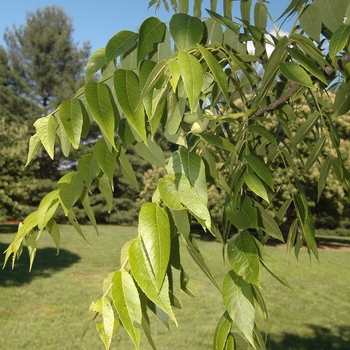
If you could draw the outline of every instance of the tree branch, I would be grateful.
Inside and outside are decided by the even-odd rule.
[[[273,110],[291,98],[302,86],[301,84],[291,81],[289,81],[289,88],[284,95],[279,98],[267,106],[261,107],[252,115],[255,116],[259,116],[263,114],[268,111]],[[350,53],[347,53],[338,60],[337,63],[338,69],[339,69],[343,68],[346,64],[350,62]],[[328,66],[324,68],[326,69],[324,70],[327,75],[331,75],[335,70],[335,68],[331,65]]]

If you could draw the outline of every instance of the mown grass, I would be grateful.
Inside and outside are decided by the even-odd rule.
[[[12,350],[17,349],[77,349],[98,350],[104,348],[94,328],[91,326],[84,338],[80,340],[84,319],[90,303],[100,297],[102,283],[105,276],[120,266],[119,259],[120,248],[124,242],[134,237],[137,233],[135,228],[129,227],[100,226],[100,237],[96,237],[90,225],[84,228],[90,246],[69,226],[61,226],[62,234],[60,253],[58,257],[50,238],[44,233],[39,242],[40,249],[35,260],[32,272],[28,273],[28,259],[25,251],[13,272],[9,266],[0,271],[0,349]],[[266,273],[262,271],[262,287],[270,313],[270,320],[268,326],[268,349],[274,350],[349,349],[350,339],[350,327],[348,322],[350,307],[350,251],[320,251],[320,262],[310,261],[305,251],[301,252],[299,262],[292,258],[290,265],[285,257],[284,249],[270,247],[270,251],[282,264],[286,276],[293,287],[294,291],[282,286]],[[179,324],[178,328],[171,324],[171,333],[155,319],[151,318],[155,341],[159,349],[211,349],[213,332],[223,309],[220,295],[184,251],[183,256],[185,267],[198,291],[198,298],[192,299],[184,295],[182,299],[184,309],[176,312]],[[200,247],[214,275],[220,283],[228,267],[222,265],[220,243],[199,241]],[[124,331],[118,330],[111,349],[134,349]],[[0,250],[4,250],[13,237],[12,233],[0,233]],[[151,349],[143,337],[141,349]]]

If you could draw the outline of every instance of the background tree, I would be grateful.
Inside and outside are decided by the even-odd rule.
[[[29,160],[34,157],[41,144],[53,159],[57,136],[66,155],[71,147],[78,148],[92,121],[100,127],[102,137],[95,141],[92,152],[84,155],[78,161],[77,170],[65,174],[58,182],[58,187],[43,198],[38,208],[24,220],[6,253],[5,264],[12,254],[14,260],[20,256],[24,242],[28,245],[31,265],[36,253],[36,238],[46,229],[58,246],[60,230],[53,216],[59,205],[79,233],[83,235],[74,210],[75,203],[80,203],[94,226],[98,230],[90,204],[90,192],[94,184],[105,197],[109,212],[113,207],[114,174],[117,166],[127,181],[137,188],[137,177],[125,153],[131,147],[146,161],[163,169],[164,173],[160,179],[150,201],[142,204],[138,222],[138,236],[123,246],[121,266],[106,277],[102,297],[91,305],[87,321],[93,321],[100,315],[102,319],[96,326],[107,350],[116,330],[124,327],[136,347],[140,348],[141,328],[154,349],[148,313],[153,312],[166,326],[170,320],[177,322],[172,308],[181,308],[180,296],[182,291],[192,296],[187,275],[181,263],[180,244],[185,244],[194,260],[218,289],[223,301],[222,314],[214,334],[213,349],[265,349],[265,342],[258,325],[267,321],[267,310],[260,283],[260,273],[263,268],[285,286],[289,286],[276,263],[263,245],[271,238],[285,242],[280,226],[291,212],[293,219],[288,228],[286,243],[288,256],[293,250],[297,257],[304,243],[309,254],[318,257],[313,218],[304,185],[313,166],[319,166],[317,197],[318,201],[331,174],[346,191],[350,191],[350,175],[342,156],[335,121],[350,110],[350,100],[348,80],[350,24],[348,1],[327,2],[321,1],[293,0],[281,17],[297,16],[297,22],[288,35],[266,33],[268,6],[263,2],[222,0],[224,14],[217,13],[217,1],[212,1],[208,19],[201,20],[201,1],[194,1],[194,16],[189,15],[189,0],[171,0],[175,12],[168,26],[155,17],[146,18],[138,32],[121,31],[108,41],[106,48],[93,54],[86,73],[86,84],[75,97],[62,103],[57,111],[41,119],[31,140]],[[219,286],[191,234],[191,220],[196,221],[222,244],[223,263],[227,261],[229,269]],[[208,188],[213,186],[225,197],[221,227],[217,226],[209,209]],[[157,141],[158,129],[173,146],[168,155]],[[337,76],[334,102],[326,92],[332,87]],[[240,6],[241,15],[233,19],[232,6]],[[167,1],[152,0],[149,5],[169,5]],[[97,82],[90,79],[100,70],[102,78]],[[299,114],[305,100],[307,104],[307,112]],[[267,45],[275,47],[272,54],[268,56]],[[281,169],[284,175],[276,178],[274,173]],[[248,52],[248,43],[254,47],[253,52]]]
[[[84,81],[83,74],[90,48],[88,43],[84,43],[83,48],[79,48],[72,38],[73,30],[72,22],[62,9],[54,6],[50,6],[32,13],[28,13],[26,25],[6,31],[4,36],[8,48],[0,48],[0,112],[2,129],[0,141],[1,165],[1,214],[2,218],[18,220],[26,216],[39,203],[41,198],[54,187],[54,182],[61,176],[59,151],[53,163],[46,154],[39,155],[28,169],[24,169],[28,144],[27,140],[34,132],[33,123],[38,116],[45,115],[57,107],[62,100],[71,98]],[[71,167],[74,162],[67,162]]]

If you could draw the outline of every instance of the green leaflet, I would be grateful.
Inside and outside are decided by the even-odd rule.
[[[231,320],[227,311],[225,311],[225,312],[221,317],[219,321],[215,330],[213,348],[216,350],[226,350],[227,348],[226,346],[229,334],[230,334],[232,325],[232,320]]]
[[[288,53],[298,62],[310,73],[321,81],[326,85],[328,85],[327,79],[316,64],[315,61],[304,54],[300,51],[292,48],[287,48]]]
[[[90,204],[90,200],[88,194],[89,193],[85,190],[83,193],[83,194],[80,199],[84,209],[91,223],[95,229],[95,230],[98,235],[98,228],[94,213],[94,212]]]
[[[322,21],[327,28],[333,32],[335,32],[339,26],[343,25],[344,16],[346,8],[345,7],[345,2],[341,1],[335,2],[331,0],[316,0],[312,3],[318,8]]]
[[[57,255],[59,254],[60,238],[60,233],[59,228],[55,220],[51,218],[48,222],[46,226],[46,228],[48,231],[54,242],[57,249]]]
[[[347,113],[350,109],[350,82],[343,81],[336,93],[334,104],[334,117],[337,117]]]
[[[61,178],[58,182],[59,196],[61,205],[66,215],[68,215],[69,211],[80,197],[82,195],[84,183],[83,184],[83,179],[80,173],[75,171],[72,171]]]
[[[211,10],[206,9],[208,10],[207,11],[212,18],[216,21],[225,26],[232,31],[237,34],[239,34],[239,25],[236,23],[232,21],[232,16],[228,17],[229,16],[222,16],[219,14]]]
[[[322,24],[321,16],[318,7],[313,4],[311,4],[305,8],[302,13],[300,17],[300,25],[303,30],[314,40],[319,41],[320,37],[321,30]]]
[[[195,189],[199,197],[202,199],[203,203],[207,204],[208,198],[206,177],[205,170],[205,166],[200,156],[193,152],[177,151],[172,156],[169,161],[166,169],[169,175],[178,174],[183,174],[187,177],[190,182],[191,186]]]
[[[93,154],[94,158],[101,169],[107,176],[111,184],[112,188],[114,184],[113,179],[114,173],[116,166],[116,158],[117,152],[114,150],[110,151],[104,139],[105,138],[100,138],[95,144],[93,148]]]
[[[179,13],[172,16],[169,25],[169,29],[172,37],[178,50],[186,51],[196,46],[201,40],[203,36],[204,32],[204,26],[202,21],[198,18],[190,16],[184,13]]]
[[[245,22],[250,23],[251,17],[251,12],[252,0],[244,0],[246,1],[241,1],[240,4],[241,16],[240,18]]]
[[[294,146],[298,145],[305,137],[308,134],[315,124],[319,116],[319,112],[316,111],[309,115],[306,121],[302,123],[297,132],[291,141]]]
[[[282,74],[287,78],[299,84],[307,87],[312,88],[314,87],[312,83],[311,79],[308,75],[298,64],[291,62],[284,62],[280,63],[280,69]]]
[[[36,130],[36,134],[39,136],[40,140],[46,151],[49,155],[51,159],[54,159],[54,151],[56,131],[56,126],[53,115],[48,115],[48,116],[41,118],[37,119],[35,123],[34,122],[34,126]]]
[[[76,149],[79,147],[82,130],[83,122],[83,116],[79,101],[76,99],[72,99],[70,100],[66,100],[62,102],[59,108],[59,117],[62,122],[65,131],[73,147]]]
[[[153,67],[153,61],[146,61],[143,63],[150,62],[152,65],[151,71],[148,70],[145,75],[145,80],[143,84],[140,85],[142,86],[141,97],[142,99],[148,94],[159,81],[164,80],[164,72],[167,64],[167,60],[162,60]],[[141,74],[140,76],[140,83],[141,81]]]
[[[138,233],[142,240],[142,246],[149,262],[156,284],[158,294],[162,287],[169,261],[170,255],[170,225],[168,216],[166,210],[155,203],[146,203],[142,205],[139,216]]]
[[[253,205],[252,199],[247,196],[243,196],[240,203],[238,200],[237,203],[233,203],[227,207],[227,216],[229,220],[233,225],[239,229],[243,230],[249,228],[258,228],[258,214],[257,210]]]
[[[106,136],[109,141],[114,148],[115,146],[114,138],[115,126],[115,120],[114,109],[111,101],[111,97],[108,86],[103,83],[89,82],[85,88],[85,94],[87,102],[90,108],[92,114],[96,122],[99,126],[101,130]]]
[[[329,155],[325,160],[321,167],[320,171],[319,180],[318,178],[317,193],[318,195],[317,200],[319,200],[326,183],[330,169],[331,165],[331,158]]]
[[[163,41],[165,34],[166,29],[166,25],[157,18],[155,17],[148,17],[142,24],[139,31],[139,36],[137,52],[137,64],[149,53],[154,50],[155,45]]]
[[[93,154],[85,154],[80,157],[78,161],[78,169],[83,179],[88,190],[90,189],[93,180],[100,174],[101,170]]]
[[[37,239],[37,235],[35,231],[34,230],[29,233],[29,234],[25,236],[25,240],[28,251],[29,257],[29,272],[31,271],[35,256],[36,255],[37,247],[36,243]]]
[[[273,190],[274,188],[274,181],[270,171],[269,170],[265,163],[262,161],[257,157],[251,154],[247,155],[245,155],[244,158],[255,173],[257,175]]]
[[[244,280],[243,277],[237,275],[234,271],[230,270],[226,275],[223,282],[222,293],[225,307],[230,317],[237,327],[249,341],[251,343],[253,343],[253,332],[255,316],[254,298],[251,285]]]
[[[261,126],[257,125],[248,125],[248,129],[259,135],[263,138],[270,142],[271,144],[276,145],[277,145],[277,141],[274,135],[268,130]]]
[[[275,220],[263,206],[257,202],[254,202],[254,204],[257,208],[259,213],[259,227],[269,235],[281,241],[281,242],[285,242],[284,241],[283,235],[278,225]]]
[[[147,256],[147,252],[144,250],[141,236],[139,236],[131,242],[129,249],[129,258],[131,270],[134,277],[136,281],[139,286],[150,300],[151,300],[162,310],[176,323],[176,320],[171,307],[168,291],[169,291],[169,285],[167,276],[165,276],[162,288],[159,293],[157,290],[157,287],[154,275],[152,270]]]
[[[260,287],[259,280],[259,259],[258,252],[252,236],[247,229],[232,236],[227,246],[227,252],[228,258],[230,265],[233,270],[238,276],[242,276],[245,281]]]
[[[112,289],[112,297],[114,306],[117,311],[120,321],[128,333],[136,348],[140,349],[140,340],[141,332],[140,328],[142,319],[142,310],[138,291],[133,279],[127,271],[123,270],[118,270],[113,276],[112,280],[113,284]]]
[[[62,122],[60,118],[56,115],[55,116],[55,121],[58,125],[57,129],[56,130],[57,135],[60,141],[61,147],[62,152],[65,157],[68,157],[70,152],[71,147],[71,143],[65,130]],[[80,136],[79,138],[79,143],[80,141]]]
[[[217,44],[221,45],[223,40],[223,30],[221,24],[211,18],[210,18],[204,21],[207,31],[207,40],[206,44],[213,44],[217,45]]]
[[[244,180],[249,189],[257,195],[269,203],[270,202],[267,193],[265,186],[263,184],[253,171],[249,170],[244,173]]]
[[[219,289],[219,287],[209,268],[206,263],[202,254],[196,242],[194,237],[190,233],[190,224],[188,214],[186,210],[172,210],[172,215],[177,229],[185,243],[187,248],[196,264],[199,266],[213,284],[215,286]]]
[[[196,45],[204,58],[214,78],[214,79],[219,86],[227,101],[229,101],[230,100],[228,92],[228,84],[225,73],[224,72],[220,64],[212,53],[204,47],[199,44]]]
[[[45,196],[41,201],[38,207],[37,213],[38,221],[38,227],[40,231],[44,229],[48,222],[50,221],[59,205],[59,190],[54,190],[45,195]]]
[[[128,30],[122,30],[111,38],[108,42],[105,51],[106,63],[108,66],[108,63],[115,59],[119,56],[133,48],[136,45],[139,34]]]
[[[267,271],[273,277],[282,284],[292,289],[292,288],[288,282],[285,277],[283,277],[280,266],[279,266],[275,260],[272,255],[270,255],[266,248],[256,239],[254,237],[254,241],[257,247],[258,252],[260,261],[262,265]],[[265,310],[266,312],[266,308],[265,306]]]
[[[147,142],[146,131],[145,116],[143,107],[141,101],[141,94],[138,76],[132,71],[121,69],[117,69],[114,74],[114,83],[116,95],[119,103],[128,121],[143,140],[145,142]]]
[[[152,140],[150,134],[148,137],[148,141],[146,145],[144,143],[140,142],[139,142],[134,146],[136,151],[142,158],[146,160],[151,164],[161,167],[165,167],[165,161],[163,152],[161,148],[157,143],[156,141]]]
[[[97,50],[91,55],[91,56],[88,61],[87,67],[85,75],[85,82],[88,83],[93,76],[106,64],[105,49],[106,48],[101,48]]]
[[[202,88],[203,76],[203,71],[198,59],[191,54],[181,51],[178,54],[178,62],[181,75],[189,102],[191,111],[193,112],[195,108],[197,100]]]
[[[267,92],[271,84],[275,78],[278,72],[281,62],[283,62],[286,55],[286,51],[285,49],[289,39],[285,36],[280,39],[272,53],[265,68],[265,72],[261,83],[261,87],[259,93],[259,98],[255,99],[251,110],[253,112],[259,107]]]
[[[167,113],[168,117],[166,123],[166,127],[165,127],[168,131],[170,135],[174,135],[178,132],[185,110],[186,104],[186,100],[184,99],[179,99],[172,89],[171,88],[168,92],[167,101]]]
[[[108,213],[110,213],[112,209],[113,203],[113,195],[110,183],[108,177],[104,174],[96,180],[96,183],[98,188],[103,195],[107,203]]]
[[[316,143],[312,149],[305,163],[304,168],[304,174],[307,173],[314,163],[316,162],[322,151],[326,140],[326,136],[322,136]]]
[[[211,225],[211,218],[207,206],[199,196],[196,191],[194,187],[192,187],[188,179],[185,175],[181,174],[176,174],[174,175],[168,175],[163,178],[159,180],[158,186],[160,195],[166,206],[168,206],[170,209],[179,210],[186,208],[194,215],[205,222],[206,227],[210,229]]]
[[[41,145],[41,143],[39,135],[37,133],[30,137],[29,143],[29,147],[27,159],[25,166],[28,166],[31,160],[35,157],[39,150]]]
[[[109,299],[105,296],[103,296],[100,300],[100,314],[101,312],[103,318],[103,322],[100,326],[96,324],[96,328],[99,330],[101,339],[105,345],[106,349],[109,349],[115,328],[115,320],[113,307]]]
[[[237,153],[237,151],[234,145],[228,140],[227,139],[213,133],[205,133],[199,134],[199,137],[207,143],[215,146],[229,151],[233,153]]]
[[[122,146],[119,152],[119,156],[117,159],[117,161],[123,176],[129,183],[131,185],[138,191],[139,191],[139,185],[134,171],[128,159],[125,154],[125,150]]]
[[[264,31],[266,30],[267,22],[268,10],[265,4],[260,2],[258,2],[255,4],[254,11],[254,23],[257,28],[262,31]],[[248,21],[250,20],[249,18]]]

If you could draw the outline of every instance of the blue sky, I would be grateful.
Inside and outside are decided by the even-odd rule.
[[[15,24],[18,28],[21,24],[25,24],[26,12],[33,12],[38,8],[42,8],[48,5],[56,5],[62,7],[68,16],[72,18],[75,30],[73,34],[74,41],[80,43],[89,40],[92,47],[91,52],[106,45],[109,39],[120,30],[127,29],[136,31],[144,19],[155,14],[155,7],[148,9],[148,4],[149,0],[99,0],[95,1],[61,0],[4,0],[0,2],[0,45],[6,46],[3,40],[3,34],[6,27],[11,29]],[[268,6],[273,18],[277,18],[289,4],[291,0],[270,0]],[[162,7],[155,15],[164,21],[168,21],[171,17],[171,13],[167,13]],[[239,2],[234,2],[233,7],[237,9],[237,15],[239,12]],[[209,0],[203,1],[208,7]],[[219,7],[217,12],[221,13]]]

